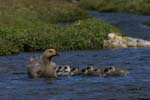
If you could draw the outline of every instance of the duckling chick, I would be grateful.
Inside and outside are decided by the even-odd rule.
[[[69,65],[63,65],[59,66],[56,70],[56,74],[59,76],[63,76],[70,75],[71,69]]]
[[[71,77],[72,76],[76,76],[81,74],[80,70],[78,69],[80,68],[77,68],[73,67],[70,72]]]
[[[57,51],[56,53],[55,49],[49,49],[45,50],[42,56],[38,58],[31,58],[27,67],[27,70],[29,77],[34,78],[44,77],[46,78],[57,77],[56,74],[56,73],[53,67],[54,65],[52,62],[52,58],[57,55]]]
[[[110,66],[112,67],[105,68],[103,72],[103,73],[107,73],[111,71],[115,71],[116,70],[115,66]]]
[[[86,68],[88,72],[87,74],[89,75],[93,75],[92,74],[94,70],[93,64],[88,64],[87,68]]]
[[[86,68],[89,72],[90,71],[92,70],[93,72],[94,69],[93,64],[88,64]]]
[[[126,76],[128,74],[128,70],[120,69],[119,69],[114,66],[107,68],[104,70],[104,76]]]
[[[64,65],[64,75],[70,75],[71,69],[69,65]]]
[[[61,66],[59,66],[55,69],[56,71],[57,76],[58,76],[62,75],[63,69],[63,67]]]
[[[81,70],[81,74],[84,76],[91,76],[92,75],[94,70],[93,65],[94,64],[88,64],[86,68]]]
[[[90,75],[88,74],[88,70],[86,69],[82,69],[81,71],[81,75],[86,76]]]
[[[94,69],[94,70],[91,74],[91,76],[102,76],[103,74],[102,70],[98,69]]]
[[[81,72],[82,75],[85,76],[102,76],[103,75],[103,71],[99,69],[94,69],[94,70],[89,72],[88,69],[82,69]]]

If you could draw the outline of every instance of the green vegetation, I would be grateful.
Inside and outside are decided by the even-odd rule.
[[[14,24],[19,21],[21,20],[26,21],[33,21],[40,20],[46,23],[50,23],[65,22],[75,21],[81,19],[89,18],[90,17],[86,12],[86,11],[82,9],[77,5],[67,1],[68,0],[27,0],[29,1],[25,0],[0,0],[0,17],[1,25],[5,24],[7,21],[7,24]]]
[[[103,12],[126,12],[140,14],[148,14],[146,15],[150,14],[150,0],[80,0],[80,7],[87,9],[100,11]]]
[[[102,47],[103,41],[106,37],[108,33],[113,32],[121,33],[118,29],[107,23],[103,21],[95,19],[91,18],[93,19],[90,19],[80,20],[71,25],[67,27],[59,26],[50,24],[36,23],[32,24],[32,26],[27,28],[4,28],[0,28],[0,55],[6,55],[15,54],[20,52],[23,51],[27,52],[28,51],[39,51],[43,50],[47,48],[55,48],[58,50],[73,50],[92,49],[101,49]]]
[[[41,51],[42,51],[48,48],[55,48],[58,50],[72,50],[95,49],[101,49],[102,47],[103,41],[108,33],[113,32],[121,33],[118,29],[107,23],[103,21],[94,19],[87,13],[85,9],[83,9],[79,6],[81,2],[75,3],[73,3],[72,0],[0,0],[0,55],[7,55],[16,54],[20,52]],[[76,22],[71,25],[66,27],[55,25],[60,22]]]
[[[147,20],[142,23],[145,24],[143,25],[150,26],[150,20]]]

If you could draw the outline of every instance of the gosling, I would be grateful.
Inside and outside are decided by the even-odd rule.
[[[120,69],[119,69],[114,66],[104,69],[104,76],[126,76],[128,74],[128,70]]]
[[[81,74],[80,70],[78,69],[80,68],[73,67],[70,72],[71,77],[72,76],[76,76]]]
[[[56,70],[56,74],[59,76],[69,76],[70,75],[71,69],[69,65],[61,65],[57,67]]]

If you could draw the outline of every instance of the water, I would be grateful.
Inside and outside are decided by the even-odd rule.
[[[147,26],[143,24],[144,21],[149,20],[150,20],[150,16],[137,15],[133,14],[123,13],[99,13],[95,11],[88,11],[90,14],[99,19],[102,19],[112,24],[120,29],[129,36],[133,37],[140,38],[147,40],[150,40],[150,26]]]
[[[76,65],[81,67],[79,68],[84,68],[88,63],[93,63],[95,67],[99,68],[103,68],[107,66],[114,65],[118,66],[120,68],[124,68],[129,70],[129,75],[125,77],[83,77],[79,76],[73,77],[60,77],[57,79],[28,79],[26,72],[26,66],[29,57],[34,56],[38,56],[42,53],[23,53],[19,55],[14,56],[10,56],[0,57],[0,67],[2,68],[4,67],[10,69],[9,71],[5,72],[1,71],[0,76],[0,100],[57,100],[101,100],[99,99],[108,100],[121,100],[119,99],[128,100],[141,100],[137,98],[150,98],[150,93],[149,95],[150,87],[150,77],[149,79],[150,73],[149,74],[150,68],[150,55],[149,53],[150,49],[122,49],[118,50],[112,50],[90,51],[78,51],[60,52],[60,56],[54,58],[53,61],[59,64],[63,64]]]
[[[108,66],[113,65],[129,70],[129,75],[125,77],[83,77],[79,76],[71,77],[60,77],[56,79],[43,79],[45,78],[37,79],[31,79],[27,77],[26,70],[26,66],[30,57],[38,56],[42,53],[23,53],[18,55],[10,56],[1,56],[0,59],[0,100],[122,100],[150,100],[150,77],[149,79],[150,73],[150,48],[141,48],[139,49],[114,49],[110,50],[88,51],[74,51],[60,52],[60,56],[54,58],[53,61],[59,64],[67,64],[76,66],[80,66],[80,68],[84,68],[88,63],[93,64],[97,68],[104,68]],[[130,36],[143,38],[144,39],[150,40],[150,34],[149,36],[150,28],[144,25],[140,23],[145,20],[150,18],[150,16],[143,16],[121,13],[99,13],[91,11],[90,13],[96,17],[103,19],[119,27],[126,33]]]

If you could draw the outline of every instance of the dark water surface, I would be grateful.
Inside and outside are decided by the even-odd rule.
[[[4,67],[10,69],[6,72],[0,72],[0,100],[122,100],[140,100],[140,98],[150,98],[150,52],[149,54],[150,49],[121,49],[119,50],[112,50],[90,51],[78,51],[60,52],[60,56],[54,58],[53,61],[59,64],[63,64],[76,65],[82,68],[86,66],[87,64],[92,63],[98,68],[103,68],[110,65],[115,65],[120,68],[124,68],[129,70],[129,75],[125,77],[83,77],[79,76],[73,77],[60,77],[57,79],[28,79],[26,72],[26,66],[28,58],[32,56],[38,56],[42,53],[23,53],[16,56],[10,56],[0,57],[0,68]]]
[[[111,50],[89,51],[76,51],[60,52],[60,56],[54,58],[53,61],[59,64],[67,64],[77,66],[81,68],[85,67],[87,64],[92,63],[95,67],[99,68],[103,68],[107,66],[114,65],[118,66],[120,68],[124,68],[130,71],[129,76],[123,77],[83,77],[79,76],[75,77],[60,77],[56,79],[31,79],[27,77],[26,70],[26,66],[28,62],[29,57],[34,56],[38,56],[42,53],[24,53],[14,56],[1,56],[0,59],[0,100],[150,100],[150,48],[143,48],[139,49],[126,49],[114,50],[116,49]],[[150,21],[150,16],[145,16],[137,15],[122,13],[98,13],[94,11],[89,12],[97,18],[103,19],[107,21],[120,28],[124,32],[128,34],[129,36],[141,38],[145,39],[150,40],[150,27],[146,26],[142,24],[143,21],[149,19]]]

